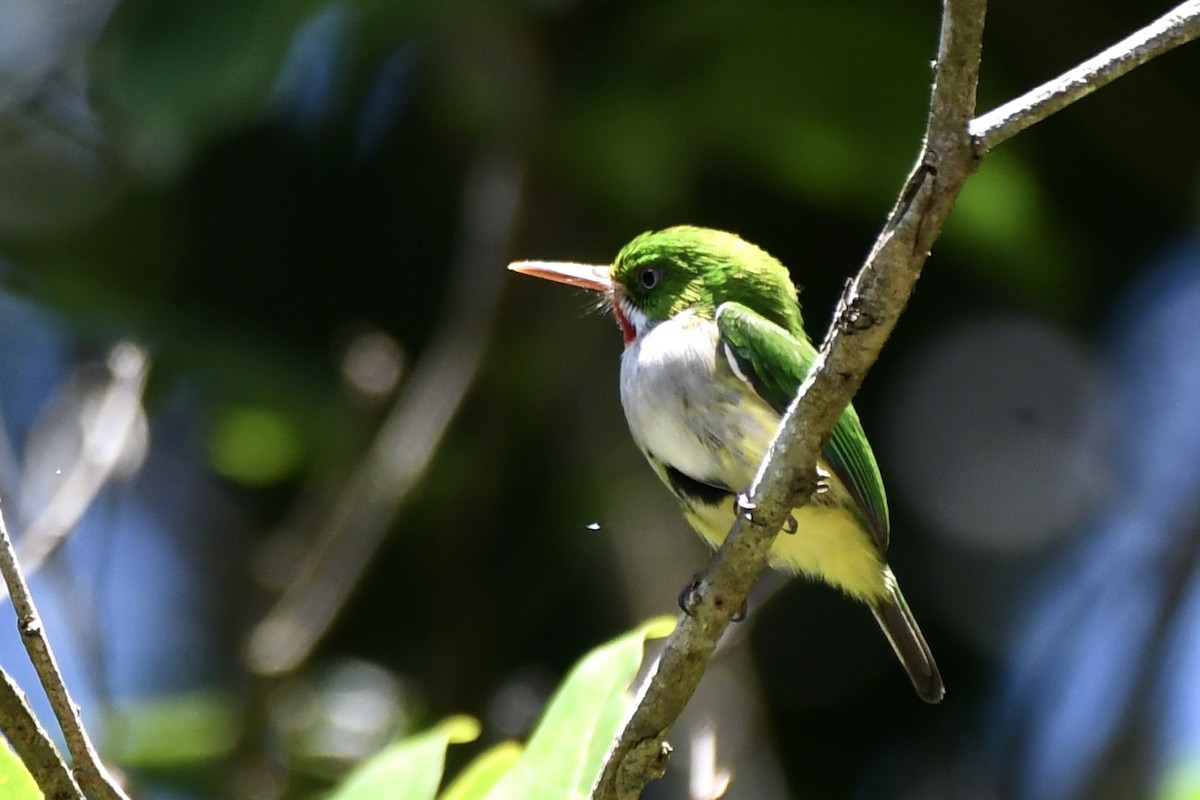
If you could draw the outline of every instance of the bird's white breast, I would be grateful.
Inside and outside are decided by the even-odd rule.
[[[724,485],[738,492],[748,484],[777,426],[779,416],[731,372],[722,354],[716,322],[685,312],[651,327],[626,348],[621,361],[621,399],[633,438],[647,453],[698,480]]]
[[[748,487],[778,425],[779,417],[728,364],[715,322],[684,313],[647,329],[643,321],[640,335],[624,351],[621,367],[621,396],[631,433],[647,456],[702,482],[740,492]],[[888,588],[876,544],[853,509],[855,501],[823,461],[818,463],[818,490],[810,504],[792,513],[793,531],[779,535],[771,551],[770,564],[776,568],[813,575],[842,588],[853,596],[868,599],[882,597]],[[733,520],[733,504],[692,502],[680,497],[691,524],[711,546],[719,546]],[[663,480],[670,482],[660,466],[655,466]]]

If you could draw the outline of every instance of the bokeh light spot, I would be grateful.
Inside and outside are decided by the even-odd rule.
[[[241,407],[224,410],[217,419],[209,441],[210,462],[217,473],[243,483],[261,485],[281,480],[294,472],[300,461],[303,448],[296,428],[283,414],[269,409]]]

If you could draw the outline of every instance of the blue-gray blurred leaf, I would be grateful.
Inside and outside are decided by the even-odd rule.
[[[320,7],[296,29],[271,92],[269,103],[272,111],[298,132],[311,136],[321,131],[345,110],[349,65],[358,37],[359,18],[355,8],[346,3],[332,2]]]
[[[1157,686],[1164,700],[1159,760],[1176,768],[1182,752],[1194,758],[1200,741],[1200,685],[1195,668],[1198,573],[1197,518],[1200,514],[1200,374],[1195,355],[1200,349],[1200,245],[1193,243],[1163,265],[1127,299],[1111,339],[1114,404],[1123,436],[1116,446],[1117,488],[1096,522],[1048,572],[1033,598],[1024,632],[1016,643],[1002,694],[996,736],[1013,764],[1017,798],[1077,798],[1104,768],[1104,759],[1126,726],[1151,711],[1146,686]],[[1166,660],[1160,660],[1166,630]]]

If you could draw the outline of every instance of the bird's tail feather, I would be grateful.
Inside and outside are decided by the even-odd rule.
[[[889,568],[887,567],[885,577],[888,593],[872,602],[871,607],[876,619],[908,674],[919,696],[928,703],[939,703],[944,695],[944,685],[933,656]]]

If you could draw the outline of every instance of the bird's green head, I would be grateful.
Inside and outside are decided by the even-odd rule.
[[[733,301],[743,304],[801,338],[805,337],[796,289],[786,268],[767,252],[729,232],[694,226],[677,226],[640,235],[622,248],[611,265],[590,265],[540,261],[521,261],[509,266],[516,271],[602,292],[611,300],[627,344],[658,323],[685,312],[711,320],[722,303]]]
[[[691,226],[677,226],[640,235],[621,249],[611,267],[611,279],[616,289],[614,299],[633,315],[641,314],[652,323],[664,320],[686,311],[711,319],[722,302],[737,301],[795,334],[802,335],[802,321],[795,287],[786,268],[767,252],[734,234],[714,229]]]

